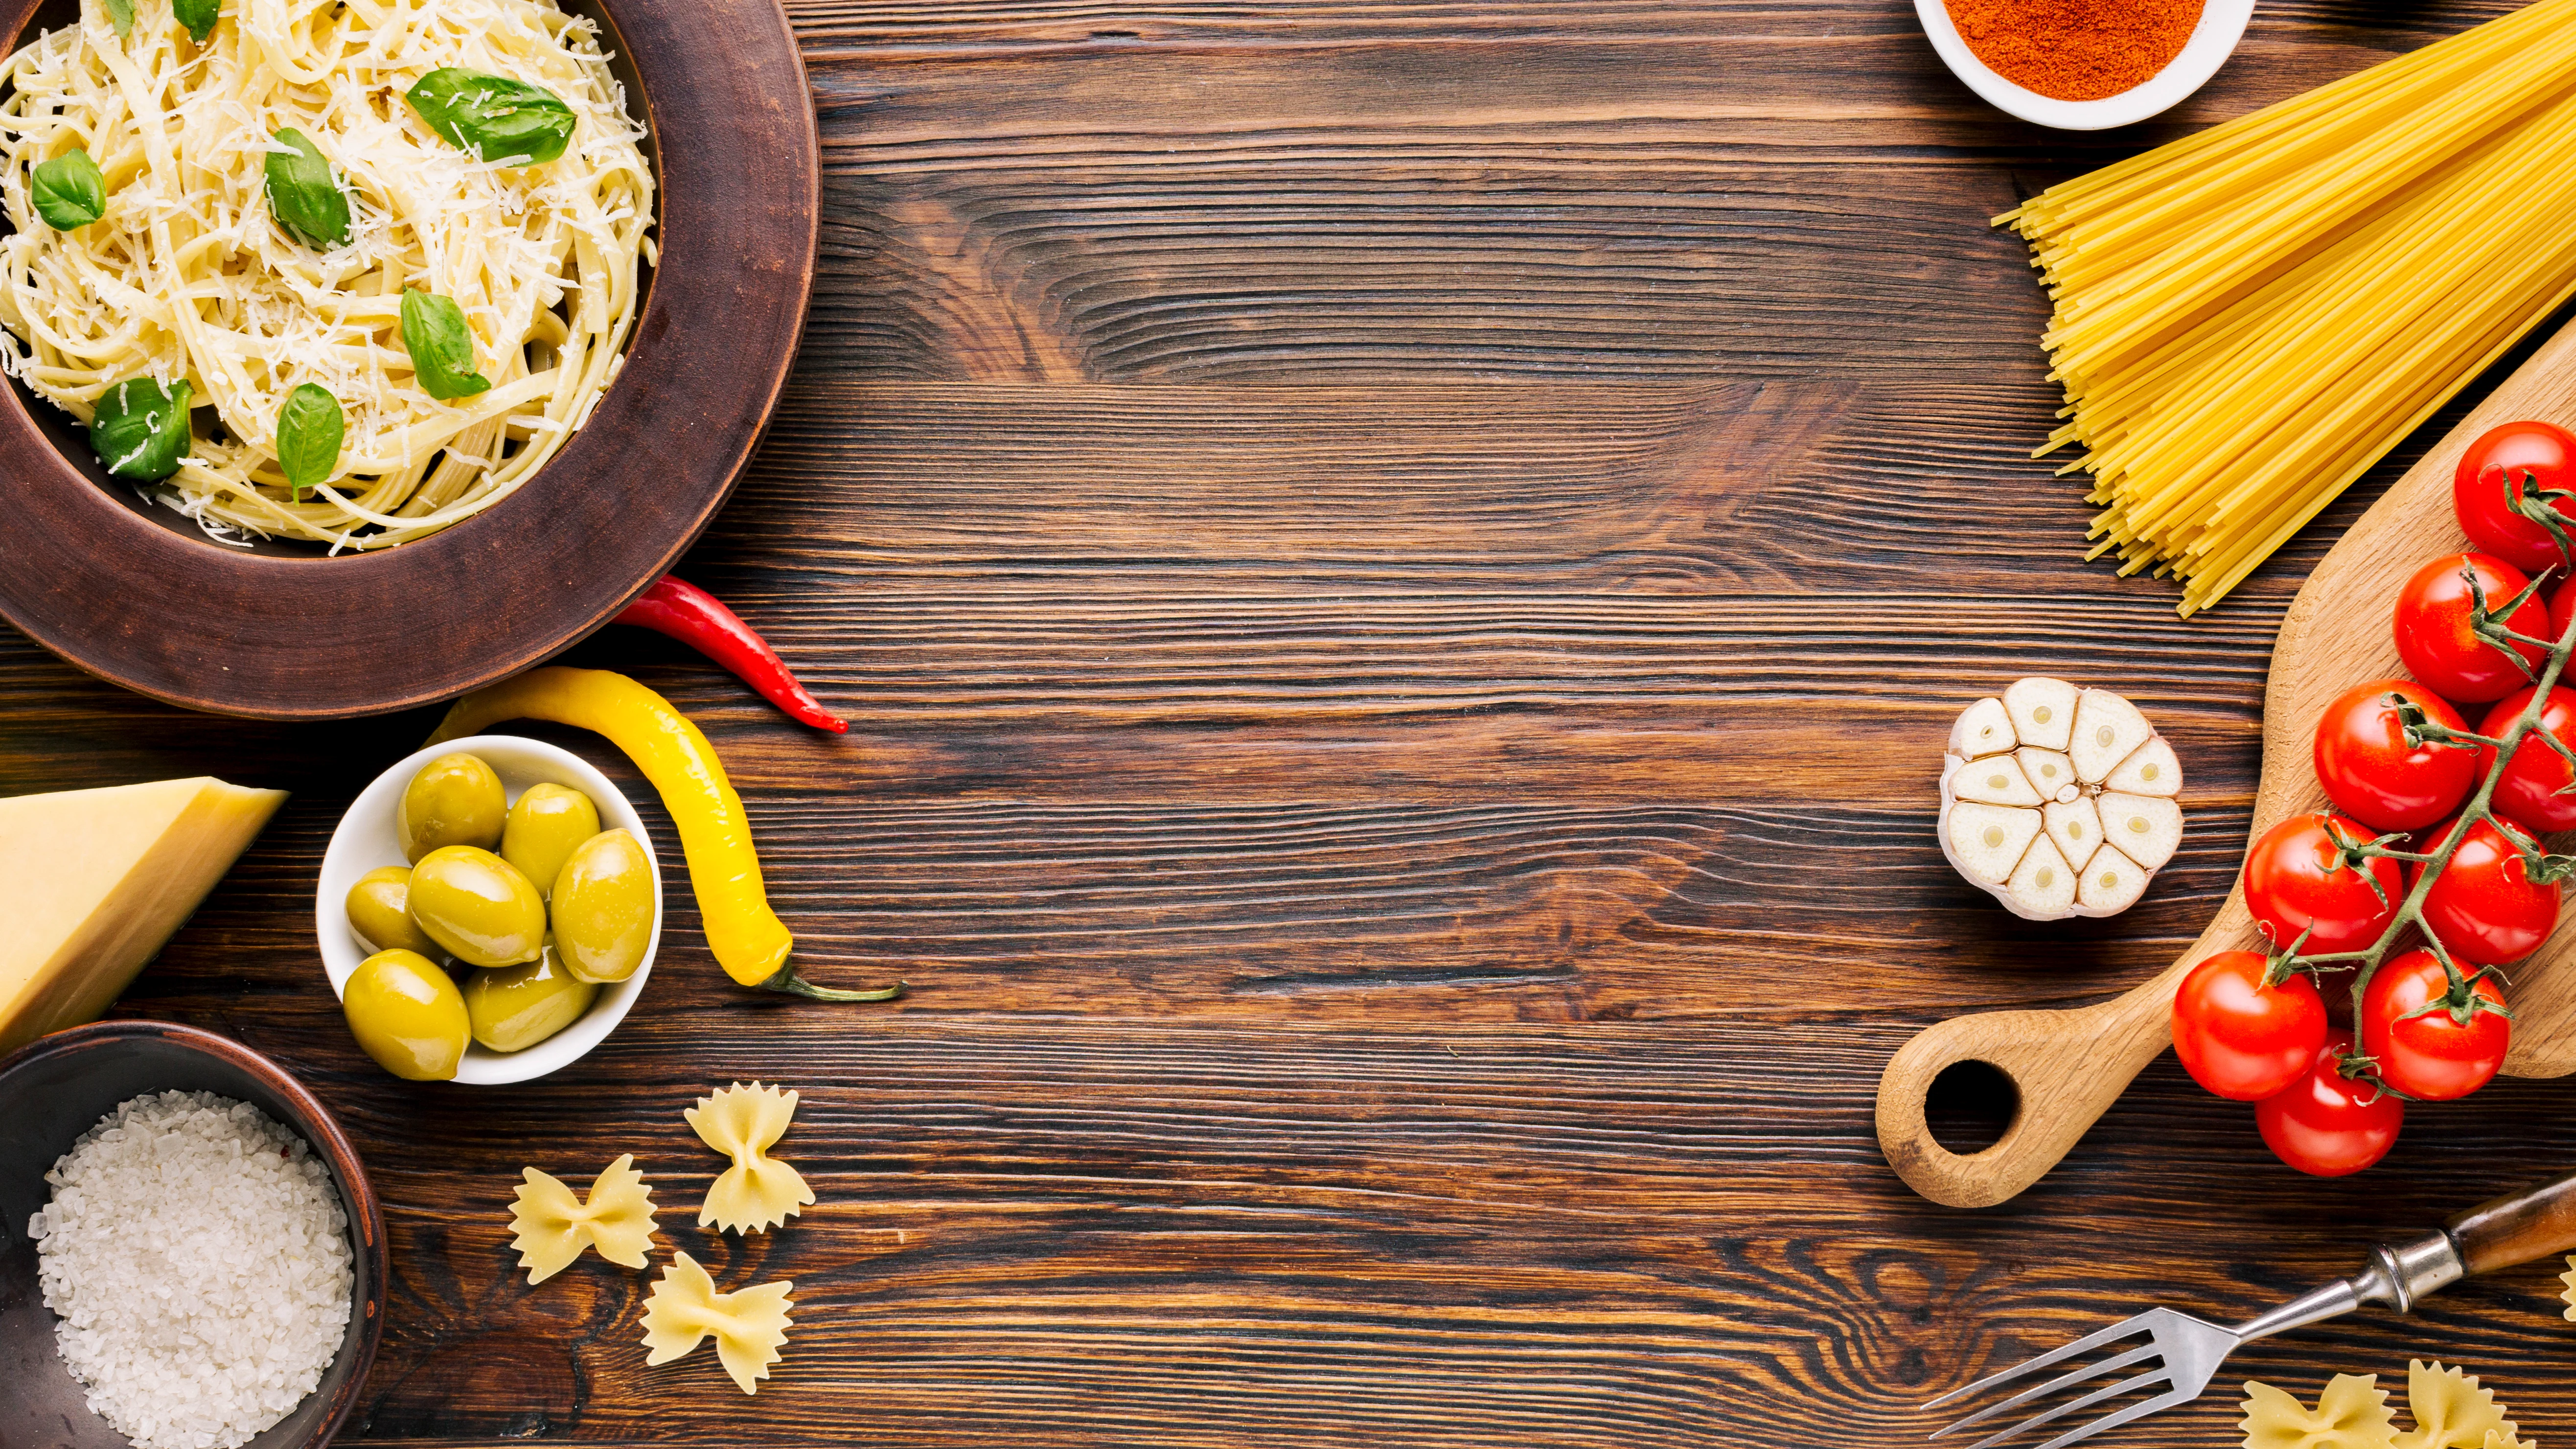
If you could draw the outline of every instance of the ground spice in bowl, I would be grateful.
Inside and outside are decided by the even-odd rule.
[[[2204,0],[1946,0],[1947,12],[1961,39],[1980,60],[2002,77],[2040,95],[2063,101],[2092,101],[2123,94],[2155,76],[2184,48],[2200,18]]]

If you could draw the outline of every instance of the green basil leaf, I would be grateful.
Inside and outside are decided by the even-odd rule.
[[[109,388],[96,404],[89,438],[92,449],[114,476],[147,481],[163,478],[175,472],[190,443],[188,399],[192,387],[184,378],[168,389],[146,376],[125,379]]]
[[[48,226],[58,231],[69,231],[98,221],[105,211],[106,197],[102,171],[84,150],[75,150],[37,165],[32,175],[31,196],[36,209]]]
[[[434,398],[445,400],[482,393],[492,384],[475,370],[473,339],[461,306],[452,299],[424,291],[406,290],[400,306],[400,331],[420,385]]]
[[[132,0],[104,0],[104,6],[120,39],[129,37],[134,17]]]
[[[220,0],[173,0],[174,15],[187,29],[193,41],[204,44],[219,18]]]
[[[574,134],[577,116],[568,104],[547,89],[506,77],[454,68],[441,68],[426,75],[406,93],[411,107],[434,131],[478,160],[525,165],[551,161],[562,155]]]
[[[292,151],[271,150],[266,157],[266,180],[270,211],[279,223],[309,246],[321,251],[347,243],[351,232],[351,210],[348,196],[338,185],[327,162],[307,137],[292,127],[276,132],[276,139]]]
[[[299,503],[305,490],[326,482],[336,473],[345,430],[342,406],[328,390],[308,382],[292,389],[281,409],[277,426],[277,451],[280,465]]]

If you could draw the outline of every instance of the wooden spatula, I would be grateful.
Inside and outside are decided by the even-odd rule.
[[[2011,1198],[2051,1169],[2169,1041],[2170,1002],[2183,973],[2213,952],[2260,944],[2239,883],[2206,931],[2158,976],[2109,1002],[2083,1009],[2006,1011],[1950,1019],[1918,1034],[1892,1057],[1881,1079],[1875,1114],[1881,1149],[1902,1179],[1928,1199],[1958,1207],[1988,1206]],[[2427,558],[2468,546],[2454,518],[2450,485],[2457,461],[2472,440],[2499,423],[2530,417],[2576,427],[2576,325],[2551,340],[2370,508],[2322,561],[2291,604],[2276,641],[2266,692],[2263,760],[2249,841],[2289,815],[2327,807],[2311,764],[2312,732],[2323,707],[2356,682],[2404,675],[2389,627],[2397,589]],[[2512,970],[2508,994],[2516,1016],[2505,1072],[2523,1076],[2556,1077],[2576,1068],[2576,928],[2563,925],[2539,954]],[[1925,1096],[1938,1073],[1965,1060],[1989,1063],[2009,1077],[2020,1095],[2014,1120],[1998,1143],[1972,1155],[1953,1154],[1934,1141],[1925,1125]]]

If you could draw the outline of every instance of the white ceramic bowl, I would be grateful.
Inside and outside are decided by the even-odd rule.
[[[486,734],[424,748],[385,771],[360,794],[335,831],[324,857],[316,898],[316,930],[330,983],[337,995],[368,953],[346,918],[345,901],[350,888],[369,870],[406,864],[395,822],[403,791],[420,768],[438,756],[460,752],[478,755],[497,773],[511,802],[533,784],[550,782],[579,790],[594,802],[604,829],[623,827],[636,836],[653,868],[655,923],[642,963],[628,979],[604,986],[587,1013],[556,1035],[516,1053],[496,1053],[470,1043],[453,1081],[482,1085],[520,1082],[550,1073],[583,1057],[625,1017],[650,974],[662,922],[663,890],[652,841],[636,811],[612,782],[579,756],[551,744],[525,737]]]
[[[2040,95],[1998,75],[1976,56],[1956,30],[1943,0],[1915,0],[1918,16],[1929,40],[1953,73],[1990,104],[2018,118],[2059,129],[2100,130],[2146,120],[2174,106],[2198,90],[2231,57],[2253,12],[2253,0],[2206,0],[2197,25],[2182,50],[2159,73],[2129,91],[2094,101],[2064,101]]]

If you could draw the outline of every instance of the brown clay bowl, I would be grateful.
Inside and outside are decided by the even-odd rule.
[[[27,1220],[51,1198],[43,1174],[100,1118],[132,1096],[171,1090],[206,1091],[249,1103],[302,1137],[329,1169],[348,1219],[354,1262],[352,1315],[340,1350],[315,1389],[290,1416],[250,1440],[249,1449],[295,1449],[326,1444],[355,1407],[381,1335],[389,1268],[381,1210],[355,1151],[327,1109],[276,1062],[228,1038],[192,1027],[148,1021],[109,1021],[44,1036],[0,1060],[0,1228],[0,1445],[44,1445],[64,1449],[130,1449],[130,1442],[88,1409],[84,1392],[56,1353],[54,1315],[44,1306],[37,1282],[37,1251],[26,1235]]]
[[[430,704],[507,676],[559,652],[616,615],[696,538],[732,489],[793,362],[813,281],[819,197],[817,137],[801,60],[777,0],[576,0],[596,20],[645,126],[657,181],[659,260],[619,378],[599,400],[590,423],[512,497],[443,533],[378,553],[326,557],[318,547],[283,542],[245,551],[209,542],[188,520],[108,482],[70,418],[13,383],[0,394],[0,535],[9,545],[0,575],[0,615],[64,659],[112,682],[188,708],[272,719],[340,719]],[[69,0],[0,0],[0,45],[12,51],[41,24],[71,13]]]

